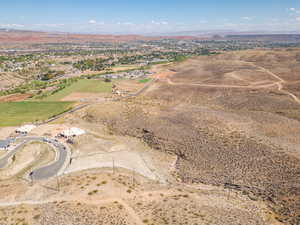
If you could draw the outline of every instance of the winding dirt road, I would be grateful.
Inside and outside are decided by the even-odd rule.
[[[192,83],[186,83],[174,82],[170,80],[170,78],[167,79],[168,84],[173,85],[187,85],[191,86],[208,87],[225,88],[234,88],[255,89],[266,88],[271,87],[277,85],[277,83],[268,84],[262,85],[250,85],[246,86],[236,85],[227,85],[219,84],[221,85],[214,84],[210,84]]]

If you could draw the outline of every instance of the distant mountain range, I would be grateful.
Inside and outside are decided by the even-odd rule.
[[[198,31],[183,31],[179,32],[163,33],[159,35],[168,36],[187,36],[185,35],[192,36],[199,36],[204,37],[202,36],[208,37],[206,36],[212,37],[210,36],[218,35],[224,37],[230,35],[264,35],[269,34],[273,35],[280,34],[300,34],[300,30],[298,31],[265,31],[261,30],[255,31],[244,31],[226,30],[202,30]]]
[[[137,35],[129,35],[97,34],[78,34],[74,33],[52,32],[44,32],[23,30],[5,29],[0,29],[0,43],[49,43],[74,43],[97,42],[122,42],[140,40],[153,40],[166,39],[189,40],[193,39],[206,40],[254,40],[287,41],[300,41],[300,31],[286,32],[278,32],[256,31],[239,32],[231,30],[218,30],[196,31],[188,31],[159,34]]]

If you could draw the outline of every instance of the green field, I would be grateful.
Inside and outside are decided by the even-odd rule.
[[[61,90],[41,100],[46,101],[58,101],[71,94],[72,93],[76,92],[91,93],[110,93],[112,90],[112,83],[99,80],[87,79],[82,79]]]
[[[38,121],[42,121],[64,112],[71,108],[73,103],[69,102],[5,102],[0,104],[0,126],[17,126],[26,123]]]
[[[150,79],[152,78],[147,78],[145,79],[139,80],[139,83],[146,83],[152,80]]]

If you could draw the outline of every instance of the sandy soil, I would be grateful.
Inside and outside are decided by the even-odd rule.
[[[5,139],[9,137],[9,135],[14,134],[16,127],[0,127],[0,139]]]
[[[162,80],[164,80],[169,77],[173,75],[174,73],[175,75],[175,71],[173,71],[169,70],[169,66],[172,64],[165,64],[161,65],[156,65],[152,67],[151,71],[155,73],[153,76],[155,78]]]
[[[119,80],[115,81],[115,84],[118,90],[120,90],[124,92],[129,92],[133,93],[138,91],[139,90],[143,87],[144,87],[145,84],[141,83],[136,80],[129,80],[123,79],[125,80]]]
[[[112,68],[112,71],[115,72],[127,70],[136,69],[140,67],[137,65],[123,65],[125,66],[121,66]]]
[[[154,173],[150,170],[142,157],[138,154],[133,152],[127,151],[122,150],[122,151],[113,152],[109,153],[98,153],[85,157],[75,158],[72,163],[64,173],[68,173],[87,169],[96,168],[109,168],[118,167],[123,168],[134,171],[150,179],[154,180],[158,179]],[[163,180],[160,182],[164,182]]]
[[[0,90],[3,89],[7,89],[9,87],[17,85],[21,83],[22,83],[23,79],[22,79],[15,74],[16,73],[10,72],[6,72],[4,73],[0,73]]]
[[[229,224],[253,224],[278,225],[273,216],[261,202],[251,200],[245,196],[233,192],[229,193],[219,188],[212,187],[208,188],[200,185],[187,187],[177,184],[165,186],[156,184],[147,179],[137,175],[133,178],[131,174],[120,170],[113,174],[104,170],[91,170],[82,172],[72,173],[56,179],[35,183],[31,186],[26,185],[23,181],[9,181],[4,185],[0,182],[1,189],[0,216],[0,223],[9,223],[14,224],[18,222],[30,224],[61,224],[72,225],[101,224],[122,225],[126,224],[131,225],[153,224],[157,225],[168,224],[204,224],[218,225]],[[13,192],[12,187],[16,187]]]
[[[28,134],[30,136],[43,136],[54,137],[58,135],[61,131],[71,128],[71,126],[67,124],[44,124],[37,127]]]
[[[168,179],[170,179],[163,170],[162,168],[171,164],[174,158],[170,157],[169,158],[164,157],[164,165],[159,165],[159,163],[155,163],[155,161],[160,161],[154,158],[157,157],[161,158],[164,153],[155,152],[135,138],[114,136],[102,134],[102,138],[91,134],[83,135],[74,139],[74,145],[71,145],[72,151],[72,163],[65,172],[67,173],[94,168],[122,168],[127,169],[156,181],[164,183]]]

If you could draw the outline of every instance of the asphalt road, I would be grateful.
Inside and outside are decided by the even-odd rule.
[[[8,163],[9,159],[19,151],[26,144],[31,141],[37,141],[46,143],[54,147],[58,155],[56,160],[48,165],[32,171],[30,177],[33,180],[40,180],[47,179],[56,175],[57,175],[64,166],[66,162],[68,156],[68,152],[64,145],[51,139],[49,139],[42,137],[21,137],[16,139],[23,141],[22,143],[12,150],[9,151],[7,155],[6,155],[0,159],[0,169],[5,167]]]
[[[66,147],[60,143],[53,140],[49,140],[49,143],[51,143],[51,145],[55,147],[56,151],[57,149],[58,156],[56,161],[48,165],[32,171],[30,178],[33,180],[40,180],[47,179],[51,177],[56,176],[64,166],[66,162],[68,155],[68,153]]]
[[[8,163],[9,159],[19,150],[28,142],[23,142],[14,149],[8,152],[8,154],[7,154],[3,157],[0,159],[0,169],[4,168]]]

